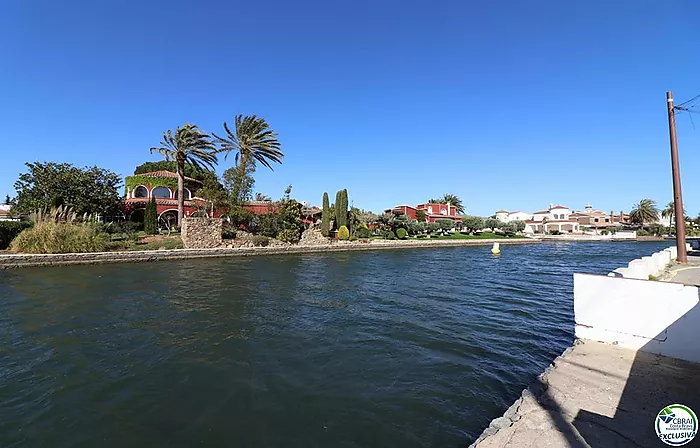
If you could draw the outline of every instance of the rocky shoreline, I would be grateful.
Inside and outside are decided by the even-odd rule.
[[[328,244],[308,245],[296,245],[269,247],[252,247],[197,249],[184,249],[141,251],[85,253],[59,254],[0,254],[0,270],[24,267],[51,266],[86,264],[150,262],[158,261],[197,258],[247,256],[277,255],[299,253],[314,253],[390,249],[430,248],[470,246],[491,245],[495,242],[505,245],[541,243],[538,239],[523,238],[519,239],[429,240],[407,241],[372,240],[367,242],[347,242],[339,241]]]

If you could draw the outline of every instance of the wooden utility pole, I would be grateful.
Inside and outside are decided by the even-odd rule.
[[[670,91],[666,93],[667,101],[670,141],[672,170],[676,229],[677,261],[680,263],[687,263],[687,257],[685,231],[685,217],[683,209],[679,161],[677,143],[673,94]]]

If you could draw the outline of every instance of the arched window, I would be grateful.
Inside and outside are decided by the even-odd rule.
[[[191,193],[189,189],[185,188],[183,191],[185,200],[190,200],[191,198]],[[174,193],[174,198],[177,199],[178,199],[178,193],[177,189]]]
[[[142,186],[137,186],[139,187],[136,187],[133,193],[133,197],[136,198],[147,198],[148,196],[148,190],[146,187]]]
[[[156,198],[171,198],[171,193],[168,187],[155,187],[152,191],[152,196]]]

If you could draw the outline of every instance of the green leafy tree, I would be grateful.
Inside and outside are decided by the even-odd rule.
[[[152,235],[156,234],[158,229],[157,222],[158,217],[157,214],[157,206],[155,198],[151,198],[148,203],[145,209],[144,216],[144,230],[146,234]]]
[[[11,205],[12,203],[11,199],[9,195],[6,195],[5,203],[3,204],[7,205]]]
[[[280,215],[282,229],[277,237],[279,240],[291,243],[298,243],[300,239],[303,224],[301,217],[301,204],[290,197],[292,188],[290,184],[286,189],[283,198],[280,202],[279,209],[279,217]]]
[[[492,232],[504,224],[500,220],[493,218],[489,218],[485,220],[485,227],[491,229]]]
[[[399,228],[408,229],[411,221],[409,217],[405,215],[402,211],[395,210],[392,213],[391,217],[389,221],[389,225],[392,230],[395,234]]]
[[[416,210],[416,220],[419,222],[426,222],[426,216],[425,211],[421,210]]]
[[[164,133],[160,146],[151,148],[151,153],[157,152],[168,161],[174,161],[176,165],[176,172],[178,176],[178,225],[181,225],[184,208],[184,193],[185,167],[189,165],[201,170],[208,168],[212,171],[217,163],[216,148],[211,141],[210,136],[202,131],[195,125],[189,123],[177,128],[174,132],[169,130]]]
[[[101,214],[107,216],[114,216],[118,214],[122,205],[120,191],[122,184],[122,177],[111,171],[96,166],[80,168],[67,163],[43,162],[25,163],[28,171],[20,174],[18,179],[14,184],[17,196],[13,211],[21,213],[30,213],[35,210],[44,209],[60,206],[71,208],[78,214]]]
[[[642,199],[639,203],[634,205],[630,213],[630,221],[635,224],[644,225],[648,223],[658,222],[659,214],[655,201],[648,199]]]
[[[481,230],[485,227],[485,223],[483,218],[478,216],[464,216],[462,219],[462,225],[463,229],[470,233],[473,233]]]
[[[330,210],[328,193],[324,191],[323,198],[322,213],[321,232],[324,237],[328,237],[330,233],[330,223],[331,217]]]
[[[260,192],[257,192],[255,195],[254,199],[255,201],[264,202],[268,202],[272,200],[270,196],[267,195]]]
[[[252,194],[255,182],[253,176],[255,169],[254,164],[237,164],[236,166],[226,169],[222,175],[224,187],[228,193],[232,206],[241,206],[247,204],[252,198]]]
[[[509,235],[513,235],[517,232],[516,225],[512,222],[508,222],[510,223],[504,223],[499,226],[499,228],[504,234]]]
[[[514,220],[516,221],[512,221],[512,223],[515,227],[516,232],[522,232],[524,231],[526,227],[526,223],[524,221],[518,220]]]
[[[338,239],[343,240],[348,240],[350,236],[349,230],[346,226],[342,225],[338,230]]]
[[[439,230],[444,233],[454,228],[455,224],[456,223],[452,220],[448,219],[438,219],[434,222],[438,225]]]

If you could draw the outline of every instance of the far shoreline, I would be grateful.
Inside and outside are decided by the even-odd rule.
[[[44,254],[0,253],[0,270],[27,267],[37,267],[116,263],[134,263],[203,258],[213,258],[313,253],[401,249],[458,247],[471,246],[487,246],[497,243],[504,245],[533,244],[541,243],[541,239],[525,238],[517,238],[509,239],[472,239],[404,241],[375,240],[367,243],[353,242],[337,242],[322,245],[239,248],[183,249],[81,253],[55,254]]]

